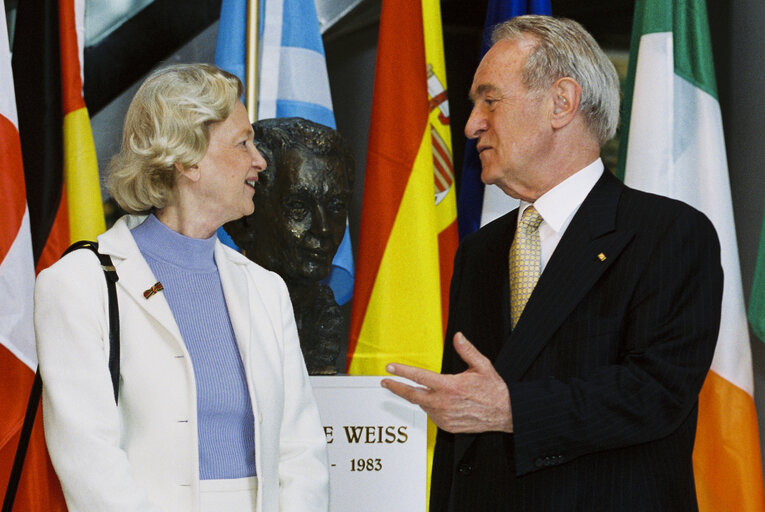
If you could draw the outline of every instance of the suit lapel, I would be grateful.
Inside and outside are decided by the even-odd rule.
[[[603,175],[583,203],[569,226],[541,276],[518,323],[496,359],[495,366],[506,380],[519,380],[561,324],[614,261],[634,235],[633,230],[620,230],[616,228],[616,218],[617,208],[623,185],[606,170]]]
[[[254,345],[258,343],[261,348],[271,345],[264,340],[281,339],[275,329],[281,326],[280,320],[268,313],[280,306],[267,303],[263,295],[264,291],[252,277],[246,266],[252,264],[244,255],[229,251],[219,241],[216,245],[215,256],[218,267],[225,299],[237,343],[248,375],[256,383],[258,379],[268,375],[268,372],[253,371],[252,365],[259,363],[261,359],[254,359],[250,357]],[[275,296],[269,295],[268,299],[273,303]]]
[[[127,216],[119,219],[112,229],[98,237],[100,252],[111,255],[118,277],[117,286],[141,308],[145,313],[153,318],[172,335],[178,344],[185,349],[181,334],[168,303],[164,296],[161,292],[146,298],[143,293],[158,281],[141,254],[129,230],[143,222],[146,217]]]
[[[504,224],[499,230],[499,235],[488,238],[485,244],[485,251],[478,247],[475,251],[476,256],[485,254],[486,260],[479,263],[480,273],[484,280],[476,289],[483,293],[489,294],[488,304],[500,304],[498,314],[490,315],[494,322],[498,317],[502,323],[499,327],[501,330],[495,338],[490,337],[489,341],[480,338],[474,340],[482,354],[493,361],[501,352],[504,342],[511,333],[509,290],[509,276],[508,255],[517,224],[517,209],[504,216],[500,222]],[[472,443],[476,438],[478,434],[463,434],[455,436],[455,464],[459,464]],[[472,314],[483,314],[488,312],[474,310]],[[501,286],[497,286],[496,279],[501,279]]]

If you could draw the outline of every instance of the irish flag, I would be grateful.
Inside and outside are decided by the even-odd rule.
[[[356,279],[352,307],[347,373],[355,375],[386,375],[385,364],[395,361],[440,371],[452,265],[458,241],[456,218],[456,199],[452,168],[448,105],[439,2],[435,0],[384,0],[382,5],[358,254]],[[436,429],[430,425],[429,457],[432,453]]]
[[[638,0],[636,4],[626,91],[620,158],[625,183],[633,187],[679,199],[704,212],[715,225],[721,244],[725,280],[720,333],[712,367],[700,395],[699,417],[693,460],[700,511],[731,511],[744,512],[765,510],[759,436],[754,401],[751,356],[741,280],[720,109],[718,100],[706,10],[704,0]]]

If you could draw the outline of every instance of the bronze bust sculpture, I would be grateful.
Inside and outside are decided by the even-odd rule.
[[[354,161],[349,148],[336,130],[301,118],[280,118],[259,121],[253,124],[255,143],[267,162],[267,168],[259,176],[254,198],[255,210],[253,214],[225,225],[224,229],[251,260],[270,270],[277,272],[286,282],[294,309],[301,345],[309,374],[334,374],[336,361],[344,336],[343,319],[331,289],[319,282],[329,274],[333,257],[343,237],[353,183]]]

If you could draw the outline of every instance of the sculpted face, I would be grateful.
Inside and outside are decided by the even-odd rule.
[[[352,169],[348,169],[342,159],[335,154],[319,155],[302,148],[291,148],[276,154],[268,147],[259,146],[268,162],[268,167],[259,177],[254,198],[254,213],[226,225],[225,229],[250,259],[279,274],[289,282],[320,281],[329,275],[332,260],[345,232]]]
[[[280,275],[286,282],[293,305],[302,350],[309,374],[336,374],[335,363],[345,336],[342,315],[329,286],[319,283],[330,273],[331,263],[344,235],[353,179],[353,159],[339,135],[329,128],[298,118],[260,120],[255,125],[255,142],[268,164],[255,186],[254,213],[223,226],[227,232],[251,260]]]
[[[347,209],[345,192],[346,186],[342,161],[332,156],[316,155],[302,149],[289,149],[277,163],[279,167],[273,189],[270,193],[275,223],[275,249],[281,252],[282,269],[285,275],[296,279],[320,280],[328,275],[333,257],[342,239],[345,230]]]

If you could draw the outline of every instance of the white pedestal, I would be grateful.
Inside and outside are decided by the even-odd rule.
[[[379,386],[382,377],[316,376],[311,379],[328,442],[330,469],[330,512],[385,512],[396,511],[417,512],[426,510],[426,415],[422,410]]]

